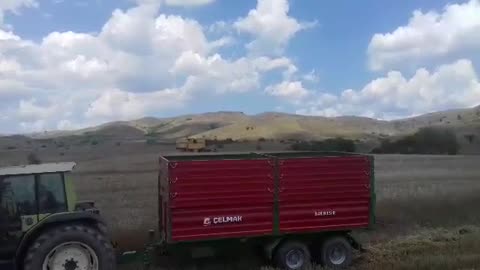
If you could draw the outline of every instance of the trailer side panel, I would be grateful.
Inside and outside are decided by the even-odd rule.
[[[169,242],[193,241],[210,239],[260,236],[272,234],[274,197],[273,193],[274,187],[273,166],[268,159],[219,160],[183,160],[170,162],[168,170],[169,198],[168,208],[171,229]]]
[[[348,230],[368,227],[370,221],[371,197],[371,188],[370,176],[371,172],[370,159],[364,156],[344,156],[340,157],[281,158],[279,162],[279,189],[280,233],[297,233],[336,230]]]

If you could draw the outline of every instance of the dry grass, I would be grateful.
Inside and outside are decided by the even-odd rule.
[[[480,268],[480,231],[478,227],[463,227],[455,230],[437,229],[420,231],[415,235],[386,242],[371,246],[368,253],[358,260],[355,269],[387,269],[391,270],[416,269],[476,269]]]
[[[360,269],[465,269],[480,268],[480,263],[476,254],[480,254],[480,233],[474,229],[470,234],[460,235],[454,228],[468,224],[480,224],[480,195],[480,156],[415,156],[385,155],[376,157],[376,188],[378,200],[377,207],[378,227],[372,232],[358,236],[361,241],[372,247],[371,252],[363,255],[356,261],[355,266]],[[127,249],[142,246],[147,230],[157,227],[157,159],[160,154],[174,151],[174,146],[154,145],[123,142],[118,146],[113,142],[102,142],[95,146],[84,144],[69,144],[69,151],[44,141],[46,148],[33,145],[28,148],[11,151],[0,160],[0,165],[21,164],[31,150],[37,147],[39,157],[44,161],[78,161],[77,172],[73,175],[81,199],[94,199],[114,231],[115,238]],[[250,258],[243,258],[235,267],[217,261],[216,266],[208,267],[209,262],[203,262],[203,269],[258,269],[265,264]],[[255,149],[256,143],[229,144],[221,151],[246,151]],[[286,145],[263,142],[261,147],[266,150],[278,150]],[[58,154],[65,151],[63,157]],[[448,231],[436,229],[440,227]],[[126,268],[130,270],[139,268]]]
[[[415,235],[395,238],[385,242],[369,246],[368,251],[362,254],[357,254],[351,270],[427,270],[432,269],[439,270],[480,269],[480,228],[473,226],[465,226],[454,229],[443,229],[423,230],[417,231]],[[234,261],[226,262],[220,259],[210,260],[184,262],[183,266],[179,266],[168,268],[152,268],[155,270],[175,269],[176,270],[185,269],[194,270],[245,270],[249,269],[262,270],[275,270],[275,268],[267,266],[263,266],[259,260],[254,258],[242,258]],[[124,266],[119,270],[140,270],[141,266]],[[312,266],[307,270],[318,270],[325,269],[320,266]]]

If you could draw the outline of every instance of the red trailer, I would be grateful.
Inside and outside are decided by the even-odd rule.
[[[187,250],[192,253],[198,253],[202,251],[227,251],[232,248],[260,248],[276,265],[285,269],[303,269],[311,259],[317,259],[323,264],[329,267],[344,267],[350,265],[352,258],[352,249],[360,247],[349,233],[354,230],[370,228],[374,223],[375,194],[374,189],[374,161],[372,156],[346,153],[328,152],[270,152],[262,153],[186,155],[161,156],[160,161],[159,190],[159,207],[161,242],[165,252],[177,253],[181,250]]]

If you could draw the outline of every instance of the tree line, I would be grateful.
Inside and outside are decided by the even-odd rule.
[[[385,154],[444,154],[453,155],[457,154],[459,150],[459,146],[456,135],[451,129],[432,127],[430,127],[419,129],[416,133],[396,139],[381,139],[380,145],[373,149],[370,153]],[[333,138],[320,141],[303,141],[292,144],[290,149],[297,151],[330,151],[353,152],[357,152],[357,146],[354,140],[339,138]]]

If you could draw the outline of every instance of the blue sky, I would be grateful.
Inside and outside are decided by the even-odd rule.
[[[452,108],[480,105],[480,85],[478,77],[480,58],[480,0],[456,1],[433,0],[417,1],[364,1],[248,0],[242,1],[202,0],[10,0],[0,5],[0,133],[8,133],[80,128],[109,121],[134,119],[144,116],[167,116],[224,110],[254,113],[269,111],[329,116],[356,115],[385,119],[392,119]]]

